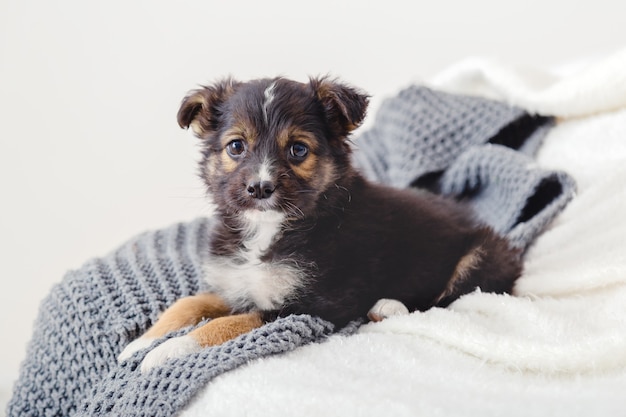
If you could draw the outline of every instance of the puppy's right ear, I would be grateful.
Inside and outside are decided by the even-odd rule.
[[[205,86],[200,89],[191,91],[183,100],[177,116],[178,123],[181,128],[187,128],[191,127],[195,134],[200,138],[204,138],[217,130],[222,113],[221,108],[222,104],[231,96],[237,83],[231,79],[227,79],[210,86]]]

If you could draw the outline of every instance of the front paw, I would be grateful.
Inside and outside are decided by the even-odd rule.
[[[127,360],[135,353],[142,350],[147,348],[157,339],[143,336],[136,339],[127,345],[122,352],[117,356],[118,364]]]
[[[185,336],[177,337],[169,339],[153,349],[146,355],[141,364],[141,372],[146,373],[156,366],[162,365],[167,361],[171,359],[182,357],[189,354],[198,352],[202,350],[202,347],[192,336],[186,335]]]

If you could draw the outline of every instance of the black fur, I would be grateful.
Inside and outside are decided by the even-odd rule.
[[[476,289],[501,293],[510,292],[521,271],[520,253],[487,227],[476,223],[469,209],[460,203],[418,190],[400,190],[368,182],[351,166],[348,136],[363,120],[368,102],[366,95],[351,87],[325,78],[313,79],[307,84],[277,78],[240,83],[228,80],[195,91],[183,101],[178,117],[181,127],[193,126],[204,145],[201,173],[222,221],[212,237],[212,253],[216,256],[234,256],[244,242],[242,214],[248,210],[274,210],[287,214],[282,229],[262,255],[261,262],[298,265],[303,270],[306,284],[274,310],[264,312],[267,319],[296,312],[317,315],[338,325],[366,316],[369,309],[381,298],[398,299],[411,310],[424,310],[434,306],[446,306],[460,296]],[[272,162],[272,175],[265,198],[259,198],[254,176],[260,164],[269,158]],[[229,155],[225,148],[237,140],[242,140],[246,150],[240,155]],[[292,154],[304,144],[310,153],[302,160]]]

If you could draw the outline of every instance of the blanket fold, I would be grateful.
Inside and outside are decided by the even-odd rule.
[[[201,278],[211,219],[198,220],[139,235],[105,257],[87,262],[83,267],[66,275],[41,304],[32,339],[8,408],[8,416],[67,416],[136,415],[169,416],[177,413],[201,387],[222,373],[264,356],[292,350],[305,344],[324,340],[333,330],[328,322],[309,316],[291,316],[275,321],[227,343],[174,361],[143,376],[136,369],[147,350],[138,352],[127,362],[118,365],[116,358],[123,347],[144,332],[157,318],[159,313],[179,298],[205,290]],[[360,150],[354,157],[370,178],[399,187],[407,187],[426,176],[434,174],[432,186],[441,192],[466,198],[472,203],[483,220],[521,247],[526,247],[573,196],[574,182],[565,174],[535,168],[529,156],[539,145],[551,122],[550,118],[532,116],[520,109],[497,102],[442,93],[420,87],[411,87],[382,107],[373,129],[358,140]],[[356,326],[343,331],[348,335]],[[182,334],[192,329],[185,329],[175,334]]]
[[[564,119],[587,117],[623,109],[626,104],[626,47],[600,59],[588,61],[574,72],[570,69],[565,71],[569,75],[563,76],[534,69],[514,66],[487,58],[471,58],[455,64],[438,74],[429,84],[435,88],[457,94],[465,94],[486,97],[521,107],[532,113],[555,116]]]
[[[507,238],[517,247],[526,249],[533,240],[567,204],[575,194],[575,182],[566,173],[540,169],[534,165],[532,158],[554,121],[549,117],[531,115],[522,109],[489,99],[441,92],[422,86],[410,86],[394,97],[384,101],[376,116],[374,126],[354,141],[359,145],[354,157],[355,163],[369,179],[397,187],[416,186],[469,201],[479,219]]]
[[[465,196],[471,203],[478,218],[483,222],[490,225],[495,231],[506,237],[515,247],[526,248],[541,231],[545,229],[557,214],[561,212],[574,195],[576,187],[574,180],[564,172],[543,169],[532,163],[527,156],[500,145],[482,145],[468,148],[443,174],[439,183],[440,190],[443,194],[455,196]]]

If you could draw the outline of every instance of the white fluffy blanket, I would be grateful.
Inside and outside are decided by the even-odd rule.
[[[547,73],[510,68],[484,60],[467,61],[448,69],[433,81],[433,86],[453,92],[477,94],[507,101],[535,112],[560,116],[560,121],[547,138],[536,160],[542,166],[568,171],[578,182],[578,195],[529,251],[524,273],[513,296],[476,293],[465,296],[446,309],[434,309],[363,326],[357,335],[346,337],[335,335],[323,344],[310,345],[284,355],[259,360],[214,379],[181,414],[185,417],[211,415],[400,416],[431,415],[520,416],[536,415],[559,416],[623,415],[626,404],[626,171],[626,50],[583,70],[560,78]]]

